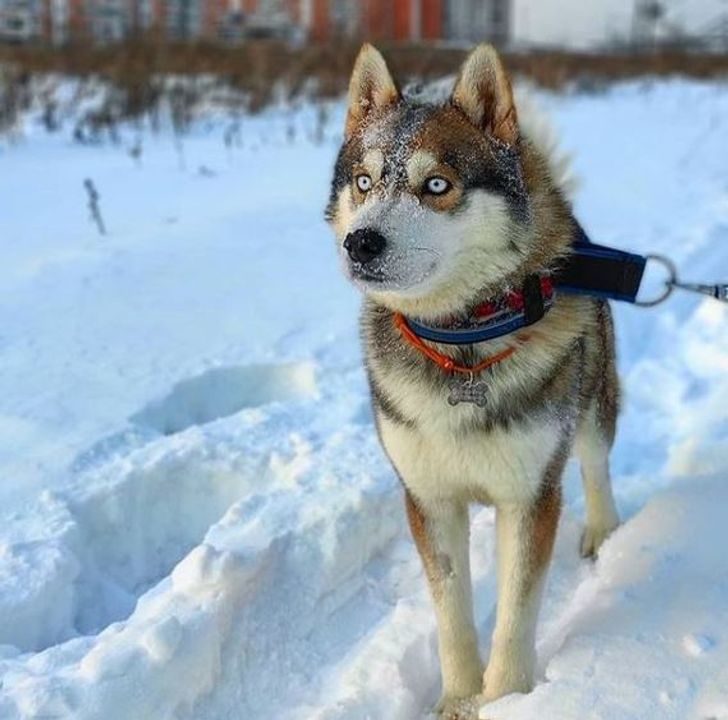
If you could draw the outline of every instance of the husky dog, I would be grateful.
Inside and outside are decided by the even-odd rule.
[[[518,117],[510,82],[495,49],[485,44],[474,49],[462,67],[449,101],[437,105],[404,99],[378,50],[366,44],[357,58],[351,79],[344,142],[337,160],[327,213],[348,276],[365,293],[361,322],[370,387],[380,440],[403,484],[408,521],[426,573],[437,616],[443,695],[437,709],[444,718],[465,718],[466,698],[492,700],[509,693],[531,691],[535,672],[535,632],[540,596],[560,516],[562,470],[573,448],[581,461],[587,516],[580,552],[591,557],[619,522],[609,481],[608,456],[614,436],[619,402],[610,307],[603,301],[554,293],[550,312],[532,326],[486,342],[454,345],[408,339],[401,318],[442,327],[467,316],[483,302],[520,287],[530,275],[547,275],[568,253],[575,229],[570,206],[553,175],[554,160],[528,135]],[[469,560],[469,503],[488,503],[496,507],[498,598],[489,662],[483,674],[473,614]],[[452,402],[452,364],[475,369],[489,358],[500,359],[485,370],[474,369],[464,381],[479,384],[483,402]]]

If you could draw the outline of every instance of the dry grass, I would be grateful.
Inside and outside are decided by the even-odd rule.
[[[268,105],[275,96],[331,98],[344,92],[359,43],[307,46],[294,49],[280,42],[256,41],[232,48],[206,44],[168,44],[149,38],[111,47],[78,44],[58,49],[37,47],[0,46],[0,132],[5,129],[31,104],[31,77],[57,73],[83,78],[98,78],[110,88],[102,106],[86,115],[76,133],[79,139],[113,129],[118,122],[149,115],[154,123],[164,100],[169,106],[175,127],[184,128],[201,96],[197,89],[202,81],[233,91],[237,109],[255,112]],[[571,84],[588,91],[615,80],[645,76],[679,75],[700,78],[728,76],[728,56],[673,51],[654,54],[582,54],[562,52],[506,53],[507,67],[546,88],[559,89]],[[381,46],[397,76],[406,80],[426,81],[456,72],[465,55],[465,50],[431,45]],[[44,116],[50,131],[57,122],[52,98],[44,102]],[[185,78],[185,82],[169,85],[169,77]]]
[[[235,48],[201,44],[176,45],[145,40],[107,48],[81,44],[60,49],[12,47],[0,48],[0,62],[8,62],[25,72],[61,72],[79,76],[98,74],[130,92],[130,104],[146,105],[149,101],[150,76],[165,74],[213,74],[223,78],[235,87],[250,92],[256,106],[266,105],[275,87],[283,87],[294,96],[305,89],[322,98],[338,95],[345,87],[358,44],[314,45],[294,49],[273,41],[254,41]],[[560,52],[537,52],[526,54],[506,54],[507,64],[512,70],[528,77],[544,87],[557,88],[581,79],[610,80],[644,76],[682,75],[701,78],[728,75],[728,56],[671,51],[652,54],[587,54]],[[428,79],[454,72],[466,54],[463,50],[426,45],[400,45],[383,48],[394,69],[403,77]]]

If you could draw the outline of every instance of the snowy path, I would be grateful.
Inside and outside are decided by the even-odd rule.
[[[120,146],[79,147],[30,127],[22,144],[0,147],[2,229],[0,291],[0,717],[173,720],[412,720],[423,717],[439,695],[434,621],[419,565],[406,531],[399,488],[375,440],[355,326],[358,299],[341,278],[322,213],[336,140],[317,146],[305,139],[315,117],[308,109],[297,114],[298,140],[287,143],[287,116],[274,113],[243,122],[244,147],[225,149],[220,121],[183,140],[184,162],[167,135],[146,142],[139,168]],[[489,719],[728,720],[728,313],[725,306],[680,295],[653,312],[619,306],[617,320],[625,406],[613,460],[617,500],[625,522],[593,565],[577,558],[582,503],[575,466],[568,468],[566,502],[539,632],[541,682],[531,695],[501,699],[482,712]],[[728,277],[728,87],[673,81],[645,87],[633,83],[596,96],[544,97],[583,180],[576,211],[597,241],[671,255],[689,280]],[[494,606],[493,512],[474,511],[473,553],[477,612],[485,655]],[[88,221],[82,182],[87,176],[98,186],[109,235],[101,239]]]

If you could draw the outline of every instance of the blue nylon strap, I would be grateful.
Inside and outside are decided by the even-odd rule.
[[[505,317],[500,321],[481,328],[453,329],[436,328],[421,324],[414,320],[408,318],[407,323],[414,332],[423,339],[444,344],[464,345],[482,342],[506,335],[526,327],[525,317],[522,311]]]
[[[646,263],[646,258],[639,255],[592,243],[579,223],[574,219],[574,240],[571,254],[552,275],[557,292],[590,296],[597,298],[623,301],[632,303],[636,300]],[[514,311],[485,326],[449,329],[424,325],[412,319],[408,319],[409,326],[421,338],[439,343],[462,345],[482,342],[506,335],[532,324],[533,320],[527,321],[526,313]],[[543,307],[544,314],[550,308],[550,304]]]

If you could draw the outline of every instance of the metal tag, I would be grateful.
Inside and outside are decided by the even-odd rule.
[[[457,373],[452,376],[449,385],[450,389],[450,393],[447,399],[449,405],[454,406],[460,403],[472,403],[481,408],[487,406],[487,393],[488,389],[487,382],[482,379],[476,379],[473,374],[465,375]]]

